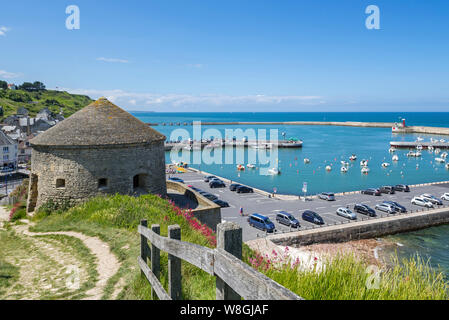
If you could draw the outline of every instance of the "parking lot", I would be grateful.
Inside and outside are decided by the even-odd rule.
[[[374,209],[376,205],[388,200],[397,202],[407,208],[408,212],[418,210],[422,210],[422,207],[411,204],[411,199],[424,193],[429,193],[439,198],[444,193],[449,191],[449,184],[438,184],[419,187],[411,187],[411,192],[406,193],[402,192],[397,192],[391,195],[384,194],[380,196],[363,195],[358,193],[341,196],[336,196],[336,201],[327,201],[314,198],[313,200],[304,201],[300,200],[281,200],[265,196],[256,192],[254,193],[238,194],[229,190],[229,184],[224,188],[210,188],[208,183],[203,181],[204,175],[192,172],[172,175],[183,179],[185,183],[216,195],[220,199],[229,203],[230,207],[221,209],[222,216],[222,220],[235,222],[243,227],[243,240],[246,241],[265,236],[265,232],[249,226],[247,220],[247,215],[254,213],[258,213],[269,217],[276,227],[277,233],[296,231],[297,229],[292,229],[276,222],[275,218],[278,211],[285,211],[291,214],[300,221],[301,225],[300,230],[316,227],[318,226],[301,219],[301,215],[304,210],[311,210],[317,213],[324,219],[325,225],[334,225],[349,221],[349,220],[336,214],[336,210],[340,207],[348,207],[352,210],[356,203],[361,203],[369,206]],[[362,214],[356,213],[358,220],[375,219]],[[389,214],[376,210],[377,217],[384,217],[389,216]],[[243,207],[244,217],[240,216],[239,211],[240,207]],[[449,201],[443,201],[443,205],[449,205]]]

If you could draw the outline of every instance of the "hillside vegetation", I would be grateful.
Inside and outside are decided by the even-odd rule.
[[[46,90],[33,91],[17,90],[10,90],[0,89],[0,105],[3,109],[3,114],[2,118],[15,114],[20,107],[25,107],[29,112],[30,116],[34,116],[43,108],[47,107],[57,115],[62,108],[64,117],[67,117],[94,101],[88,97],[89,96],[72,94],[64,91]]]

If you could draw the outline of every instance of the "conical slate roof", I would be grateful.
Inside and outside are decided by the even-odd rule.
[[[30,140],[31,145],[42,146],[91,146],[114,145],[145,143],[160,141],[165,141],[165,136],[160,133],[122,109],[109,101],[105,98],[100,98],[54,126]]]

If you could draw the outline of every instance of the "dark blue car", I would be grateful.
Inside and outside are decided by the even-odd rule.
[[[171,177],[167,180],[169,180],[177,182],[184,183],[184,180],[181,179],[176,177]]]
[[[263,231],[272,232],[274,232],[275,228],[275,225],[271,222],[269,218],[260,214],[255,213],[249,216],[248,221],[249,225],[253,227],[257,228]]]
[[[302,219],[309,222],[320,225],[324,224],[324,221],[322,217],[316,213],[312,211],[308,210],[305,210],[302,215]]]

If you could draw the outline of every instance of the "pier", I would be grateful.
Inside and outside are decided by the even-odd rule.
[[[449,147],[449,142],[430,142],[410,141],[392,141],[391,143],[390,141],[390,146],[396,148],[411,148],[415,149],[419,146],[420,146],[424,149],[428,149],[430,147],[444,149],[448,149]]]
[[[265,141],[251,140],[246,141],[232,140],[214,140],[210,141],[197,141],[165,142],[165,150],[170,151],[174,149],[200,150],[206,148],[213,148],[211,149],[226,147],[226,146],[239,147],[260,149],[283,148],[302,148],[303,142],[299,140],[297,141],[286,140],[268,141],[270,140]]]

